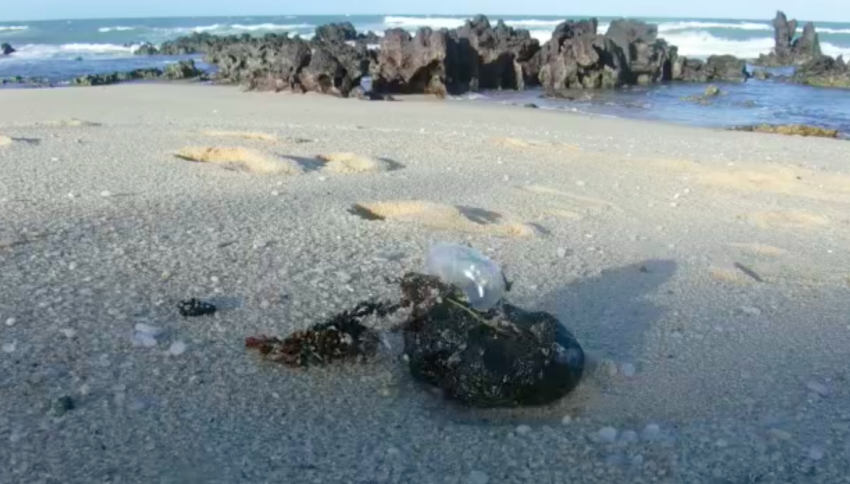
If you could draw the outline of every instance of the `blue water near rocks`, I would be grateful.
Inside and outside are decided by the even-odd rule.
[[[454,28],[462,24],[465,16],[372,15],[368,16],[281,16],[268,16],[28,21],[0,22],[0,43],[11,43],[19,52],[7,58],[0,58],[0,78],[14,76],[45,77],[53,81],[61,81],[85,74],[125,71],[145,67],[158,67],[187,58],[200,60],[200,56],[174,57],[136,57],[132,52],[141,44],[147,42],[155,44],[194,32],[207,32],[220,35],[248,33],[258,35],[273,32],[311,37],[316,26],[332,22],[350,21],[360,31],[372,30],[378,32],[397,27],[414,30],[421,26]],[[703,106],[681,99],[702,92],[705,86],[677,84],[594,93],[591,99],[582,99],[582,93],[573,101],[540,99],[537,91],[488,93],[472,97],[484,102],[534,103],[543,108],[570,110],[610,116],[660,120],[695,125],[720,127],[756,123],[801,123],[833,128],[850,134],[850,91],[789,85],[776,82],[752,80],[744,84],[721,85],[725,95],[715,99],[711,105]],[[745,58],[753,58],[773,47],[773,30],[770,20],[646,18],[659,26],[659,35],[678,47],[680,54],[690,57],[705,57],[712,54],[730,54]],[[824,54],[850,56],[850,23],[816,22]],[[501,17],[511,26],[528,29],[533,36],[545,43],[554,27],[566,17],[540,16],[490,15],[491,21]],[[604,33],[611,18],[600,17],[599,31]]]
[[[576,92],[573,100],[550,99],[543,97],[541,90],[488,92],[463,96],[457,99],[473,99],[477,102],[492,102],[521,105],[533,104],[541,108],[624,118],[653,120],[698,126],[723,128],[757,124],[803,124],[838,130],[843,138],[850,138],[850,91],[837,89],[802,86],[773,81],[751,79],[744,83],[717,83],[723,94],[710,99],[710,104],[703,105],[683,98],[702,95],[705,89],[705,84],[674,83],[645,87],[635,87],[617,90]]]

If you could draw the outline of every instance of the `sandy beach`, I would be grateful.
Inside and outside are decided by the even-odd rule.
[[[712,130],[479,103],[413,98],[373,103],[311,95],[248,93],[228,87],[140,84],[100,89],[0,90],[0,483],[504,483],[850,483],[850,253],[850,142]],[[532,409],[470,410],[448,402],[409,377],[396,334],[373,362],[296,370],[262,361],[244,348],[245,337],[257,334],[285,335],[366,299],[398,297],[393,279],[421,267],[428,248],[435,242],[468,242],[498,262],[514,285],[508,299],[521,307],[552,312],[573,332],[595,363],[578,390],[555,405]],[[180,318],[177,303],[192,296],[216,302],[223,310],[204,318]],[[141,324],[161,330],[151,345],[134,343],[134,328]],[[387,220],[366,220],[363,209]]]

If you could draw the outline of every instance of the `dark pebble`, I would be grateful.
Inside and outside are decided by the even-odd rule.
[[[181,302],[178,307],[181,316],[186,317],[194,317],[208,315],[215,313],[217,309],[213,304],[207,303],[194,298],[189,300]]]

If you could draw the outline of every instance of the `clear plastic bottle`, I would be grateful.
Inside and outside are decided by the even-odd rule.
[[[431,247],[426,264],[426,273],[438,277],[445,282],[455,285],[465,293],[471,306],[478,311],[487,311],[495,307],[505,294],[505,280],[500,268],[491,260],[479,252],[469,247],[454,244],[438,243]]]

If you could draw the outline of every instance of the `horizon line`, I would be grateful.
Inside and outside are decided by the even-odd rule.
[[[484,15],[491,20],[504,20],[511,16],[531,17],[536,16],[561,18],[565,20],[595,18],[655,19],[672,20],[677,19],[700,20],[727,20],[765,22],[771,22],[773,18],[746,18],[720,17],[654,16],[649,15],[629,16],[607,15],[561,14],[546,14],[542,13],[522,14],[487,14],[480,12],[476,13],[386,13],[340,14],[297,14],[293,13],[273,14],[210,15],[158,15],[138,17],[134,16],[122,17],[107,16],[101,17],[78,17],[30,19],[0,20],[0,24],[7,24],[25,22],[56,22],[60,21],[107,20],[179,19],[196,19],[262,17],[283,17],[287,16],[300,17],[349,17],[372,16],[389,17],[393,16],[430,17],[458,17],[471,18],[478,15]],[[832,20],[795,19],[799,22],[848,23]],[[795,18],[789,16],[789,20]]]

